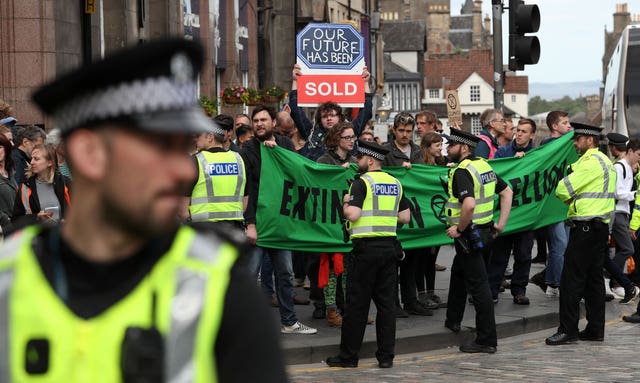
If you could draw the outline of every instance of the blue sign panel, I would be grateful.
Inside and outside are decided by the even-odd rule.
[[[310,69],[331,69],[352,70],[364,57],[364,38],[351,24],[332,24],[310,23],[297,36],[296,42],[297,48],[297,57]]]

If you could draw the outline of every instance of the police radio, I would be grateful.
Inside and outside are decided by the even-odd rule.
[[[152,296],[152,319],[151,328],[127,327],[121,349],[121,365],[122,379],[124,383],[143,383],[160,382],[164,381],[164,343],[162,335],[156,327],[155,319],[157,297],[155,291]]]

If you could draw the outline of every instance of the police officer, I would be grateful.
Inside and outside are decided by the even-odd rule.
[[[0,251],[0,382],[51,382],[70,381],[105,382],[154,382],[171,381],[214,382],[287,381],[272,318],[254,282],[235,265],[239,250],[224,237],[235,238],[234,233],[197,232],[189,227],[178,227],[176,218],[189,185],[198,173],[188,153],[194,134],[211,131],[211,124],[197,104],[197,80],[203,57],[200,45],[179,38],[142,44],[66,74],[35,92],[34,101],[42,110],[53,117],[63,134],[67,158],[74,175],[73,201],[62,225],[49,228],[30,226],[7,239]]]
[[[195,144],[198,151],[194,156],[199,173],[198,178],[192,189],[188,210],[192,222],[229,223],[239,229],[243,229],[243,213],[246,206],[247,198],[245,191],[246,175],[244,161],[238,152],[224,149],[226,132],[228,131],[213,123],[209,132],[199,134],[194,137]]]
[[[451,170],[448,182],[448,191],[449,199],[446,206],[448,228],[447,235],[455,240],[456,254],[452,264],[445,326],[455,332],[459,332],[465,308],[466,293],[470,294],[475,307],[477,336],[475,340],[461,345],[460,351],[474,353],[495,353],[497,344],[495,320],[491,291],[489,286],[486,267],[489,259],[491,244],[496,235],[503,231],[509,216],[513,193],[506,183],[496,174],[486,160],[475,156],[474,151],[480,138],[458,129],[452,129],[447,149],[449,160],[459,163],[457,167]],[[500,194],[500,215],[497,223],[493,223],[494,201],[494,194]]]
[[[610,231],[608,224],[613,216],[615,207],[614,194],[616,182],[616,174],[610,159],[597,149],[602,128],[571,122],[574,129],[573,143],[579,156],[578,160],[570,166],[569,174],[557,183],[556,196],[569,206],[567,223],[570,227],[569,241],[564,257],[564,264],[561,279],[559,303],[560,325],[556,333],[545,340],[547,345],[557,345],[571,343],[577,340],[602,341],[604,337],[605,315],[605,296],[602,270],[607,250]],[[579,312],[579,303],[583,297],[585,301],[587,323],[585,330],[578,332]]]
[[[381,164],[389,150],[375,143],[358,140],[358,171],[363,174],[352,183],[349,193],[344,196],[343,212],[346,219],[351,223],[350,234],[353,246],[347,289],[345,313],[343,320],[339,356],[326,358],[326,363],[332,367],[358,367],[358,353],[362,344],[371,298],[376,305],[377,311],[376,323],[377,347],[376,357],[380,368],[389,368],[393,366],[395,338],[395,301],[397,278],[397,260],[402,257],[402,250],[396,236],[397,223],[408,223],[410,219],[409,203],[404,196],[402,186],[398,180],[381,170]]]

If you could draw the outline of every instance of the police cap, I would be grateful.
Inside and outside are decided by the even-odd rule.
[[[465,144],[472,148],[475,148],[480,140],[477,136],[459,129],[452,128],[449,135],[448,140],[449,145],[456,144]]]
[[[574,130],[574,139],[583,136],[591,136],[598,137],[601,135],[603,128],[598,127],[585,124],[576,122],[572,122],[570,123]]]
[[[628,141],[628,137],[618,133],[615,133],[611,132],[613,133],[608,133],[606,136],[610,145],[621,146],[622,146],[626,145]]]
[[[358,141],[358,149],[359,154],[363,155],[367,155],[382,161],[384,160],[385,156],[389,153],[388,149],[383,147],[375,142],[367,141],[360,139]]]
[[[44,112],[54,117],[57,126],[65,135],[80,127],[90,127],[99,123],[111,121],[127,124],[142,130],[160,133],[196,133],[211,132],[213,123],[206,116],[197,101],[197,77],[201,69],[203,57],[202,47],[197,43],[177,38],[153,41],[122,50],[101,60],[81,67],[59,77],[34,92],[33,100]]]

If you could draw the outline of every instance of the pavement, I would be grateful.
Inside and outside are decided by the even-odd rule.
[[[398,318],[396,322],[396,355],[435,350],[457,345],[475,336],[475,311],[472,305],[468,303],[462,324],[462,331],[456,334],[444,327],[446,308],[435,309],[433,316],[411,316],[407,318]],[[529,283],[527,294],[531,302],[528,306],[514,304],[509,289],[499,295],[499,301],[495,306],[497,333],[500,346],[500,339],[550,328],[558,326],[558,298],[547,297],[539,287]],[[338,355],[341,329],[330,327],[324,319],[311,319],[314,305],[295,305],[298,319],[304,324],[319,329],[316,335],[281,334],[281,339],[286,361],[288,365],[317,363],[329,356]],[[442,246],[436,263],[447,266],[447,270],[436,273],[436,294],[446,301],[448,293],[450,268],[453,257],[453,246]],[[360,358],[374,357],[376,348],[375,325],[369,325],[366,329]],[[543,269],[543,264],[532,264],[530,276]],[[299,286],[295,291],[297,296],[308,296],[308,292]],[[370,315],[375,319],[375,305],[371,304]],[[278,316],[278,308],[273,308],[274,315]],[[636,301],[628,308],[633,311]],[[534,245],[533,256],[537,253]]]

